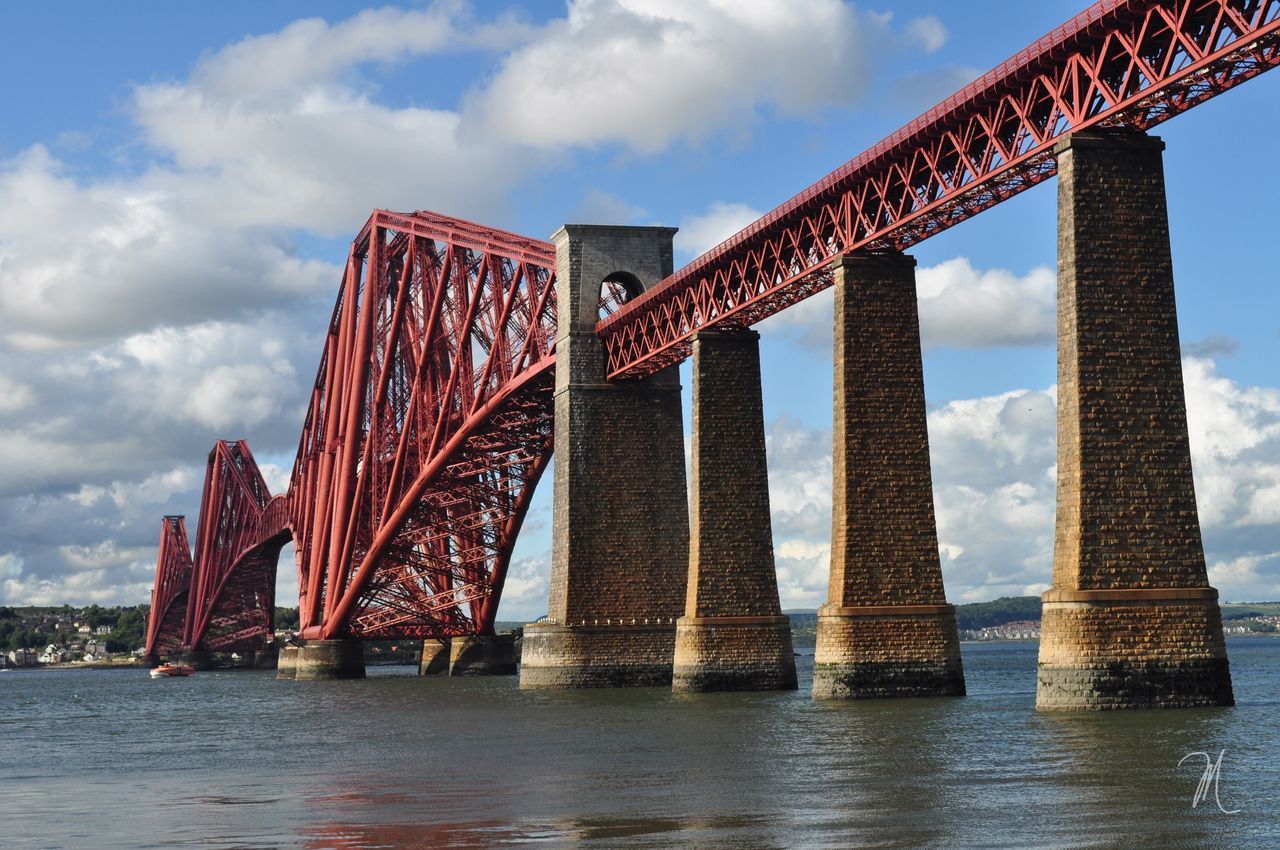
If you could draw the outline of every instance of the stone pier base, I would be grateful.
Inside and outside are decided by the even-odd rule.
[[[1216,591],[1209,589],[1171,589],[1136,591],[1067,591],[1051,589],[1043,595],[1042,636],[1037,677],[1037,708],[1041,710],[1078,710],[1221,706],[1234,705],[1230,672],[1220,621]]]
[[[659,686],[672,684],[672,664],[676,625],[672,623],[657,625],[598,625],[569,627],[548,623],[525,625],[519,687],[527,689],[559,689],[595,687]]]
[[[198,671],[205,671],[213,669],[213,656],[211,652],[200,650],[190,650],[180,653],[179,662],[187,665]]]
[[[1052,588],[1044,593],[1036,707],[1046,711],[1231,705],[1233,698],[1216,592],[1208,583],[1191,461],[1162,158],[1163,141],[1130,132],[1090,131],[1071,135],[1057,144],[1059,218],[1057,496]]]
[[[515,648],[515,636],[511,634],[459,637],[452,638],[449,655],[449,676],[472,675],[517,675],[517,658]]]
[[[678,692],[729,691],[734,690],[792,690],[798,687],[789,618],[785,616],[743,617],[686,617],[677,620],[675,655],[672,677],[672,690]]]
[[[278,665],[278,657],[279,651],[275,646],[257,651],[253,654],[252,668],[260,670],[270,670],[277,669]]]
[[[419,667],[419,676],[438,675],[448,675],[450,665],[450,638],[442,639],[424,639]]]
[[[868,606],[860,608],[824,606],[819,609],[812,696],[821,699],[946,696],[964,696],[965,690],[954,611],[951,605]]]
[[[280,649],[278,656],[277,671],[277,679],[296,679],[297,664],[299,653],[299,647],[292,645],[286,645]]]
[[[295,677],[300,680],[309,679],[352,679],[365,677],[365,670],[362,641],[341,638],[340,640],[306,640],[298,652]]]

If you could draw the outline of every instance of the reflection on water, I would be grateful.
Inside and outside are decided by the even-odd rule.
[[[1234,640],[1230,646],[1239,704],[1235,709],[1052,715],[1034,713],[1034,645],[965,645],[968,698],[816,704],[806,695],[813,655],[800,657],[801,690],[795,693],[675,695],[661,689],[551,693],[521,693],[513,679],[417,679],[408,668],[386,670],[363,682],[280,682],[269,674],[240,671],[153,682],[142,672],[10,673],[0,680],[0,847],[403,848],[485,848],[529,845],[611,847],[1064,847],[1195,848],[1280,845],[1280,828],[1270,811],[1280,786],[1277,686],[1280,682],[1280,639]],[[1229,816],[1212,805],[1190,806],[1204,760],[1177,763],[1188,751],[1225,752],[1220,791]]]

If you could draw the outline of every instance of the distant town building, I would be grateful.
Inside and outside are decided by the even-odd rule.
[[[39,653],[33,649],[17,649],[9,652],[7,656],[9,663],[15,667],[25,667],[34,666],[39,660]]]
[[[996,626],[964,630],[961,635],[962,639],[979,641],[992,640],[1038,640],[1040,636],[1040,621],[1016,621]]]

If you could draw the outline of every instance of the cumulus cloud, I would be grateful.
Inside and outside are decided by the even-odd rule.
[[[678,254],[690,259],[711,249],[740,230],[761,217],[763,213],[744,203],[717,201],[709,205],[705,212],[684,217],[679,224],[679,230],[674,238],[674,249]]]
[[[967,258],[957,257],[933,266],[918,268],[916,277],[921,339],[924,349],[1053,345],[1056,338],[1056,277],[1051,269],[1038,266],[1022,276],[1004,269],[976,269]],[[833,298],[831,290],[826,290],[766,320],[760,326],[761,332],[790,339],[813,351],[830,352],[832,344]]]
[[[825,106],[850,103],[864,91],[871,74],[871,55],[881,41],[893,37],[886,17],[862,13],[838,0],[818,0],[805,5],[802,13],[790,5],[752,0],[578,0],[569,4],[567,18],[553,22],[527,44],[506,56],[496,76],[468,105],[468,118],[474,118],[476,135],[497,131],[512,133],[532,147],[545,148],[618,142],[650,154],[680,139],[697,141],[722,128],[750,124],[763,106],[784,114],[804,114]],[[924,39],[931,44],[939,34],[927,24],[914,24],[903,40]]]
[[[566,149],[597,146],[650,154],[672,144],[740,131],[761,117],[812,115],[859,97],[884,50],[937,46],[946,34],[934,20],[895,22],[834,0],[809,4],[801,11],[774,3],[573,0],[563,15],[541,25],[447,1],[416,9],[372,8],[339,22],[309,18],[208,51],[182,77],[144,80],[124,93],[121,113],[133,126],[115,169],[83,169],[76,160],[94,138],[73,127],[0,163],[0,469],[0,550],[6,553],[3,601],[132,601],[143,598],[151,564],[133,556],[154,545],[160,513],[195,513],[204,458],[214,438],[250,437],[273,491],[283,488],[343,257],[316,251],[318,241],[352,234],[372,208],[427,208],[502,225],[515,190],[540,171],[566,166]],[[427,85],[412,99],[385,96],[378,81],[399,70],[423,71],[447,53],[477,58],[481,68],[471,88]],[[681,250],[699,251],[756,217],[756,210],[726,202],[687,222]],[[646,213],[598,189],[584,197],[581,211],[588,217],[635,221]],[[537,585],[527,565],[513,571],[515,588]]]
[[[976,270],[967,258],[957,257],[935,266],[919,269],[917,279],[922,343],[927,347],[946,347],[967,348],[1054,344],[1056,330],[1056,275],[1050,268],[1038,267],[1021,276],[1002,269]]]
[[[953,401],[929,412],[928,420],[940,554],[949,598],[961,602],[1040,593],[1048,586],[1052,569],[1056,472],[1056,389],[1051,387]],[[1219,374],[1212,360],[1188,357],[1183,363],[1194,475],[1210,579],[1226,599],[1262,600],[1280,598],[1280,554],[1274,549],[1280,527],[1280,390],[1243,386]],[[775,541],[784,605],[799,607],[806,600],[825,598],[830,508],[830,433],[783,417],[771,424],[769,436],[770,479]]]

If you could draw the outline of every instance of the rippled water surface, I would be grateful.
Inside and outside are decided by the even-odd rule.
[[[1247,638],[1229,644],[1238,705],[1233,709],[1046,715],[1034,713],[1035,646],[1028,644],[968,644],[963,651],[970,696],[957,699],[814,703],[807,694],[812,649],[800,658],[801,690],[795,693],[675,696],[662,689],[546,693],[518,691],[515,679],[419,679],[407,668],[372,668],[368,681],[279,682],[268,672],[209,672],[185,679],[151,681],[145,671],[11,672],[0,675],[0,848],[480,848],[524,845],[614,847],[1090,847],[1171,848],[1280,847],[1280,639]],[[1205,759],[1178,760],[1195,751],[1224,754],[1218,791],[1224,814],[1213,797],[1191,807]]]

